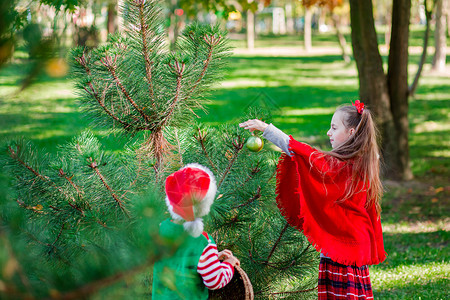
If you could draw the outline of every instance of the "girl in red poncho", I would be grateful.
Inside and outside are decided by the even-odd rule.
[[[281,156],[277,169],[277,204],[281,212],[290,224],[304,233],[308,239],[321,253],[318,290],[319,299],[373,299],[373,295],[367,265],[378,264],[386,258],[384,250],[380,217],[380,201],[382,194],[382,187],[379,175],[379,154],[376,136],[376,129],[369,110],[359,100],[354,105],[338,107],[331,120],[331,127],[327,134],[333,149],[328,152],[318,150],[304,143],[298,142],[275,127],[256,119],[244,122],[239,126],[252,131],[261,130],[264,137],[282,149],[286,153]]]

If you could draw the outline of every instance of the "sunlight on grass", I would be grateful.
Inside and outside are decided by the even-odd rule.
[[[441,93],[431,93],[427,94],[420,94],[416,95],[417,97],[417,99],[413,99],[412,101],[419,100],[419,96],[420,98],[420,100],[429,101],[429,100],[436,101],[448,101],[449,99],[449,94]],[[447,85],[450,85],[450,83],[447,83]]]
[[[307,108],[303,109],[284,109],[282,113],[283,116],[296,116],[315,115],[330,115],[334,113],[335,109],[336,108]]]
[[[430,121],[426,121],[415,126],[414,128],[414,132],[416,133],[420,133],[438,131],[450,131],[450,124],[448,121],[442,122]]]
[[[450,158],[450,150],[434,150],[429,152],[430,156],[439,157],[443,157]],[[450,142],[448,143],[449,145],[450,143]]]
[[[371,268],[371,281],[376,290],[382,290],[397,289],[411,285],[425,285],[437,279],[443,279],[448,280],[450,272],[450,263],[446,262],[429,262],[431,263],[407,265],[401,265],[391,268],[383,270],[379,270],[375,267]]]
[[[428,88],[435,86],[444,85],[448,86],[450,83],[450,78],[447,74],[447,76],[433,76],[433,73],[431,73],[424,76],[420,77],[420,84],[418,89],[418,93],[425,86]],[[447,101],[448,99],[448,93],[447,95]]]
[[[1,82],[0,84],[1,88],[1,96],[0,101],[2,100],[1,98],[6,97],[13,94],[13,93],[17,91],[17,87],[15,86],[1,86]]]
[[[278,124],[280,123],[289,124],[301,124],[310,123],[306,120],[301,118],[289,117],[276,117],[275,119],[274,117],[274,122]]]
[[[78,110],[74,107],[72,106],[60,105],[56,104],[51,107],[41,106],[36,106],[29,109],[29,112],[34,113],[46,113],[50,112],[55,113],[65,113],[74,112]]]
[[[25,132],[29,132],[33,130],[38,130],[43,129],[45,128],[45,131],[48,129],[44,127],[44,126],[45,125],[27,124],[22,124],[24,125],[20,125],[12,126],[0,129],[0,134],[7,134],[16,133],[19,135],[23,134]]]
[[[399,222],[391,223],[387,223],[383,222],[382,224],[384,233],[398,234],[405,233],[421,233],[432,232],[440,230],[450,231],[450,218],[444,218],[434,222],[430,221],[404,222],[398,223]]]
[[[229,80],[222,83],[221,87],[223,88],[227,88],[246,87],[253,87],[257,86],[258,87],[262,87],[267,86],[267,81],[259,79],[241,78],[239,79]]]
[[[66,135],[66,131],[62,129],[55,129],[51,130],[41,131],[31,136],[32,139],[47,139]]]
[[[65,98],[70,99],[68,98],[76,99],[77,96],[72,88],[68,87],[67,82],[60,82],[62,83],[44,84],[34,85],[33,87],[23,92],[23,95],[30,96],[32,100],[51,100]]]
[[[348,86],[357,88],[358,82],[355,78],[345,79],[343,78],[338,80],[335,78],[327,78],[323,77],[319,82],[316,78],[307,78],[309,79],[302,78],[298,78],[294,80],[292,82],[298,86],[318,87],[322,87],[325,85],[328,87],[339,87]]]
[[[63,98],[53,99],[49,98],[41,99],[34,99],[31,101],[25,102],[19,97],[9,99],[4,101],[0,107],[0,114],[19,114],[26,118],[30,120],[42,120],[54,118],[54,114],[74,113],[78,112],[78,105],[74,101],[74,99],[68,98]]]

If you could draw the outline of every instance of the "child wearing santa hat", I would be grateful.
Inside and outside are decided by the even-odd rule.
[[[233,256],[230,250],[218,251],[215,243],[209,234],[203,231],[203,216],[207,215],[214,200],[217,188],[214,176],[208,168],[198,164],[189,164],[168,176],[165,183],[166,203],[172,219],[168,219],[160,224],[160,236],[165,240],[175,245],[175,252],[171,257],[162,259],[154,264],[152,299],[208,299],[208,289],[212,290],[222,288],[230,282],[234,273],[234,266],[239,266],[239,260]]]

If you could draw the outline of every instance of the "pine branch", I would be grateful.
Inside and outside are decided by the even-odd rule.
[[[201,128],[197,128],[198,134],[199,135],[195,135],[194,133],[194,138],[200,143],[202,150],[210,165],[214,170],[214,171],[218,172],[217,168],[213,162],[212,161],[206,149],[205,145],[205,141],[208,134],[209,133],[203,132],[199,129]]]
[[[41,245],[46,246],[50,246],[50,244],[46,243],[45,243],[41,241],[32,234],[29,232],[25,232],[25,233],[28,237],[36,242]]]
[[[239,208],[245,206],[246,206],[252,203],[260,198],[261,198],[261,188],[262,187],[258,186],[256,194],[247,201],[247,202],[234,207],[232,208],[235,209]]]
[[[265,264],[265,265],[273,268],[283,272],[287,270],[296,264],[298,262],[294,259],[293,258],[287,266],[285,263],[286,261],[279,262],[278,264],[269,263],[268,260]],[[301,253],[296,256],[300,257],[302,256],[310,249],[311,245],[310,243]],[[283,265],[285,266],[280,268],[280,266],[283,266]],[[274,250],[275,246],[274,247],[272,250]]]
[[[221,38],[220,35],[217,39],[212,35],[208,36],[208,35],[203,36],[204,41],[208,44],[208,53],[207,58],[204,62],[203,68],[201,73],[199,77],[191,89],[191,90],[186,96],[186,98],[190,97],[193,93],[199,84],[203,79],[205,75],[208,68],[208,66],[211,61],[214,47],[219,43]]]
[[[176,128],[175,127],[174,132],[175,137],[177,148],[178,146],[179,159],[179,163],[181,166],[184,165],[183,162],[182,151],[181,144],[178,133],[178,129]]]
[[[169,61],[168,65],[176,75],[176,87],[174,99],[168,109],[168,111],[165,115],[164,119],[161,125],[159,126],[163,127],[169,120],[174,111],[175,108],[179,101],[180,94],[182,86],[181,85],[183,74],[185,70],[185,64],[180,62],[179,63],[176,59],[173,66]]]
[[[101,98],[95,90],[91,82],[89,82],[88,85],[93,93],[89,92],[85,87],[84,89],[85,91],[96,99],[98,103],[106,113],[116,121],[122,124],[123,125],[125,130],[126,130],[130,127],[132,125],[122,120],[118,117],[110,110],[106,107],[104,99],[105,99],[106,93],[111,86],[112,84],[105,88],[103,92]],[[114,109],[113,104],[111,104],[111,108]]]
[[[242,183],[240,186],[242,187],[243,186],[249,181],[252,179],[255,174],[260,172],[261,170],[259,166],[260,165],[260,161],[258,161],[256,167],[253,167],[250,172],[251,172],[251,175],[248,175],[246,179]],[[272,174],[272,177],[267,180],[268,183],[273,176]],[[274,173],[275,175],[276,171],[276,169]]]
[[[39,244],[45,246],[49,248],[51,248],[48,252],[47,250],[47,254],[50,254],[51,250],[57,249],[56,248],[54,245],[57,241],[62,233],[63,228],[62,227],[56,239],[53,244],[47,243],[41,241],[32,234],[30,232],[26,231],[25,234],[32,240],[33,240]],[[59,259],[65,263],[65,264],[70,265],[69,261],[63,257],[59,256]],[[61,225],[64,226],[64,225],[65,224]]]
[[[131,97],[127,90],[126,89],[117,75],[116,70],[117,55],[115,55],[113,60],[109,55],[104,56],[106,57],[100,59],[100,61],[109,71],[114,80],[115,83],[120,89],[123,94],[130,103],[139,113],[142,117],[146,123],[149,123],[149,118]]]
[[[267,264],[270,260],[270,259],[274,252],[276,248],[280,242],[283,235],[289,226],[289,225],[287,222],[286,224],[282,230],[281,231],[278,238],[274,244],[274,245],[271,250],[267,258]]]
[[[150,133],[149,138],[141,148],[142,151],[149,149],[149,153],[152,153],[155,158],[156,162],[153,166],[154,170],[156,174],[156,181],[158,181],[158,175],[161,174],[161,168],[163,165],[164,159],[166,158],[166,154],[170,153],[173,146],[169,144],[165,138],[161,128],[159,128]]]
[[[147,38],[147,34],[148,26],[145,21],[144,6],[145,1],[141,1],[137,3],[139,8],[140,31],[142,39],[142,46],[143,50],[142,50],[145,62],[145,67],[147,80],[149,85],[149,91],[152,107],[156,108],[154,101],[155,96],[154,95],[154,90],[152,78],[152,66],[153,62],[150,59],[148,53],[150,47],[149,47]]]
[[[267,183],[271,181],[276,175],[277,174],[277,170],[276,167],[272,175],[267,181]]]
[[[63,223],[57,236],[52,244],[46,244],[51,248],[48,252],[49,255],[52,249],[53,250],[55,247],[56,242],[58,241],[62,234],[65,224]]]
[[[291,295],[295,294],[304,293],[310,292],[315,290],[319,287],[317,285],[316,287],[308,289],[295,291],[278,292],[272,293],[270,293],[268,294],[273,296],[276,295]],[[257,292],[259,293],[254,293],[257,294],[258,294],[262,292],[262,291]]]
[[[122,202],[114,192],[111,187],[107,184],[106,180],[99,170],[98,167],[97,163],[90,157],[89,158],[90,164],[88,165],[95,173],[98,176],[102,183],[107,189],[112,197],[116,202],[120,208],[126,215],[126,216],[130,218],[130,214],[129,213],[124,206]]]
[[[256,264],[257,265],[261,264],[261,262],[257,261],[254,259],[251,250],[252,252],[253,247],[248,250],[248,257],[252,263]],[[253,243],[251,236],[251,224],[249,224],[248,235],[249,245],[251,245],[253,246]],[[258,257],[259,257],[258,253],[254,250],[256,253]],[[267,265],[267,261],[265,264]]]
[[[74,176],[68,177],[67,175],[61,167],[59,170],[59,176],[67,180],[69,183],[76,191],[80,200],[82,199],[82,193],[79,189],[77,185],[72,181],[72,177]],[[68,202],[71,207],[79,211],[84,218],[85,214],[84,211],[75,204],[70,203],[70,201]],[[77,203],[76,202],[75,199],[72,198],[73,202]]]
[[[63,293],[55,293],[50,297],[53,299],[62,299],[64,300],[81,299],[85,298],[89,295],[91,295],[105,287],[109,286],[119,281],[131,276],[139,273],[143,271],[153,264],[156,259],[152,259],[141,265],[135,266],[135,267],[125,271],[116,273],[111,276],[95,281],[93,281],[85,285],[78,289],[69,292]]]
[[[244,143],[240,136],[239,137],[234,140],[233,140],[232,144],[234,147],[234,151],[233,155],[228,164],[223,175],[222,176],[217,186],[218,191],[219,189],[226,177],[230,171],[239,154],[242,149],[244,145]]]
[[[93,281],[91,281],[84,285],[74,290],[68,292],[62,293],[57,292],[52,294],[51,297],[53,299],[70,300],[75,299],[83,299],[99,291],[103,288],[110,286],[118,282],[134,275],[138,274],[142,272],[153,265],[156,261],[160,259],[160,255],[153,255],[148,257],[145,261],[140,264],[130,268],[130,269],[118,272],[108,277],[103,278]],[[167,249],[166,255],[169,257],[174,254],[175,248]],[[156,237],[152,237],[154,241]],[[162,253],[160,250],[156,252]]]
[[[82,88],[92,97],[93,97],[107,114],[116,121],[123,125],[124,129],[126,130],[130,127],[132,125],[124,121],[119,118],[106,107],[104,101],[106,93],[106,92],[110,87],[111,85],[105,88],[104,93],[103,91],[102,97],[99,97],[98,93],[95,89],[92,83],[93,82],[87,82],[88,88],[89,86],[90,91],[85,87]],[[77,61],[84,69],[86,73],[91,77],[92,73],[87,64],[87,60],[86,59],[84,51],[83,54],[79,57],[75,57],[75,61]],[[136,128],[136,130],[140,130],[144,128]]]
[[[58,172],[59,172],[59,176],[66,179],[75,190],[76,190],[80,200],[81,198],[82,200],[82,194],[78,187],[72,180],[73,176],[69,177],[67,175],[61,167]]]
[[[10,157],[18,162],[24,167],[34,174],[35,176],[44,181],[50,181],[50,179],[46,176],[41,175],[38,171],[34,170],[31,166],[27,164],[22,160],[19,158],[18,153],[19,149],[19,145],[17,145],[17,148],[15,152],[14,149],[10,146],[8,146]]]
[[[50,178],[41,174],[24,161],[24,160],[20,159],[19,154],[18,156],[19,145],[17,145],[17,151],[13,151],[15,150],[10,146],[8,146],[10,157],[15,160],[21,165],[24,167],[37,177],[37,178],[43,180],[41,181],[47,182],[53,187],[66,197],[66,199],[68,199],[70,205],[75,208],[70,202],[69,200],[76,202],[74,198],[72,196],[68,195],[66,191],[64,191],[62,187],[57,186],[54,182],[50,180]]]
[[[138,158],[138,168],[136,172],[136,175],[134,179],[129,185],[128,189],[120,196],[120,198],[124,198],[126,195],[126,194],[130,192],[132,187],[135,186],[140,176],[140,173],[142,169],[142,158]]]

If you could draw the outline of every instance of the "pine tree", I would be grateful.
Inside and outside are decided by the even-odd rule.
[[[154,1],[134,0],[127,2],[123,10],[126,39],[119,35],[111,37],[111,42],[92,51],[80,47],[73,50],[74,66],[78,89],[81,93],[85,109],[94,117],[96,123],[104,122],[109,125],[118,126],[131,133],[143,131],[148,133],[145,143],[150,154],[156,159],[156,169],[162,168],[164,159],[170,148],[164,136],[164,129],[169,126],[180,126],[191,123],[197,109],[202,109],[205,96],[211,85],[221,79],[224,58],[231,54],[226,42],[226,33],[221,31],[217,26],[202,26],[196,23],[189,25],[177,41],[177,51],[170,52],[164,42],[163,24],[161,10]]]
[[[158,227],[158,222],[149,217],[153,215],[162,215],[164,211],[159,202],[161,196],[151,182],[145,181],[146,188],[142,187],[147,176],[142,169],[144,164],[136,159],[135,150],[131,147],[118,155],[109,154],[101,148],[99,141],[91,133],[87,132],[61,148],[57,156],[41,155],[31,144],[19,141],[8,146],[9,158],[6,162],[7,172],[15,177],[15,203],[1,198],[2,242],[6,247],[0,258],[5,266],[0,289],[7,299],[48,298],[78,299],[95,292],[106,284],[112,284],[119,280],[149,268],[161,253],[173,251],[160,244],[155,237]],[[138,190],[142,191],[140,198],[133,194]]]
[[[163,190],[163,178],[186,163],[195,162],[205,165],[215,174],[218,185],[218,194],[210,213],[205,220],[207,231],[212,234],[220,249],[228,248],[240,258],[242,267],[250,277],[257,298],[299,298],[311,296],[316,280],[317,254],[301,233],[290,227],[278,211],[275,202],[275,182],[277,153],[267,148],[257,153],[249,151],[244,144],[249,134],[236,126],[226,125],[214,129],[195,122],[198,110],[204,109],[208,93],[213,85],[221,80],[226,59],[230,54],[226,36],[217,26],[194,24],[188,25],[177,42],[177,50],[170,53],[164,39],[161,8],[154,1],[130,0],[122,7],[126,30],[124,35],[112,36],[108,44],[92,50],[77,48],[72,51],[73,75],[86,114],[92,117],[94,125],[118,129],[125,134],[120,137],[130,140],[123,152],[112,154],[102,148],[98,140],[88,131],[62,147],[56,156],[42,155],[26,142],[12,143],[8,148],[7,168],[16,179],[14,201],[2,203],[2,239],[7,246],[0,257],[9,270],[0,280],[0,291],[12,298],[26,296],[33,298],[47,297],[73,299],[91,295],[107,285],[114,288],[102,291],[103,295],[121,290],[122,298],[150,297],[151,291],[151,267],[156,258],[171,254],[172,248],[161,243],[156,236],[158,224],[166,217]],[[116,284],[127,277],[127,285]],[[241,119],[257,116],[252,112]]]

